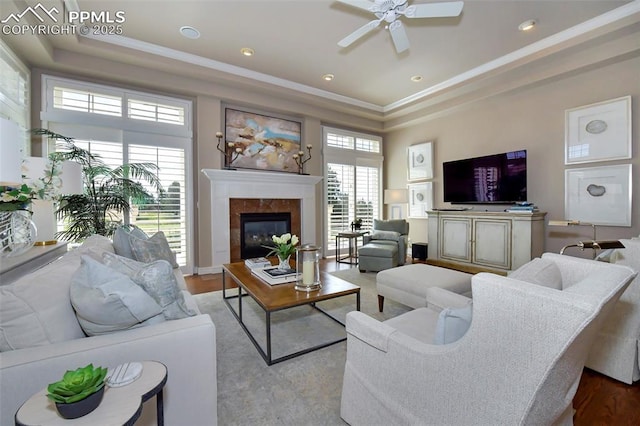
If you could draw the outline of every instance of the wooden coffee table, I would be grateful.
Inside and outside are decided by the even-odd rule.
[[[344,326],[342,322],[316,306],[317,302],[355,294],[356,298],[356,309],[360,311],[360,287],[321,271],[322,288],[309,292],[298,291],[294,289],[295,282],[271,286],[252,274],[251,270],[242,262],[223,264],[223,299],[267,364],[271,365],[344,341],[346,337],[301,350],[275,359],[272,358],[271,337],[271,313],[304,305],[309,305],[334,321]],[[249,296],[265,311],[266,351],[261,347],[243,321],[242,297]],[[238,286],[236,295],[227,295],[226,282],[228,275]],[[230,303],[228,299],[238,299],[238,307],[237,312]]]

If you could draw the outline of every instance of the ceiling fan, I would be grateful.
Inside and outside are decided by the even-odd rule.
[[[372,12],[378,18],[369,22],[338,42],[339,47],[347,47],[360,38],[377,28],[381,22],[385,22],[385,28],[389,30],[395,47],[397,52],[401,53],[409,48],[409,41],[404,27],[399,19],[402,15],[408,18],[423,18],[452,17],[459,16],[462,10],[464,2],[460,1],[450,2],[426,3],[408,6],[408,0],[376,0],[372,1],[364,0],[337,0],[347,5]]]

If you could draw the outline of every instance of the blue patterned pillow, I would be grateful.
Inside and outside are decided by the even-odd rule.
[[[130,259],[135,259],[131,246],[130,240],[130,236],[145,240],[149,238],[144,231],[135,226],[119,226],[116,230],[113,236],[113,245],[115,253]]]
[[[145,263],[149,263],[158,260],[165,260],[171,264],[173,268],[177,268],[179,266],[175,260],[175,256],[169,245],[167,240],[163,232],[159,231],[149,238],[145,239],[138,238],[130,233],[129,238],[133,255],[133,259]]]
[[[90,336],[99,335],[161,322],[165,321],[162,312],[161,306],[137,284],[124,274],[120,273],[88,256],[82,255],[81,260],[81,265],[72,277],[70,288],[70,299],[80,324],[85,333]]]
[[[140,262],[110,253],[103,254],[103,260],[106,265],[126,275],[143,289],[161,306],[164,317],[168,320],[179,319],[196,315],[196,313],[187,308],[185,302],[184,297],[177,282],[170,264],[163,260],[147,263]]]

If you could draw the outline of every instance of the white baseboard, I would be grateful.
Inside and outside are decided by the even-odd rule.
[[[222,267],[218,267],[211,266],[207,267],[199,267],[195,268],[194,273],[198,275],[213,274],[221,273],[222,271]]]

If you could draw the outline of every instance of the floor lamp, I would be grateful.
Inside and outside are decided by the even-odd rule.
[[[549,226],[591,226],[593,230],[593,239],[590,241],[580,241],[575,244],[570,244],[565,246],[560,250],[560,254],[564,254],[566,249],[572,247],[577,247],[581,250],[588,249],[593,249],[593,257],[595,260],[598,250],[614,249],[619,248],[624,248],[624,246],[619,240],[609,240],[597,241],[596,236],[596,225],[591,223],[582,222],[573,220],[549,220]]]
[[[408,189],[385,189],[384,192],[384,204],[391,205],[391,219],[402,219],[402,205],[408,202]]]
[[[575,220],[551,220],[548,222],[549,226],[565,226],[563,227],[572,226],[591,226],[593,230],[593,239],[595,242],[596,238],[596,225],[591,223],[583,222]]]

